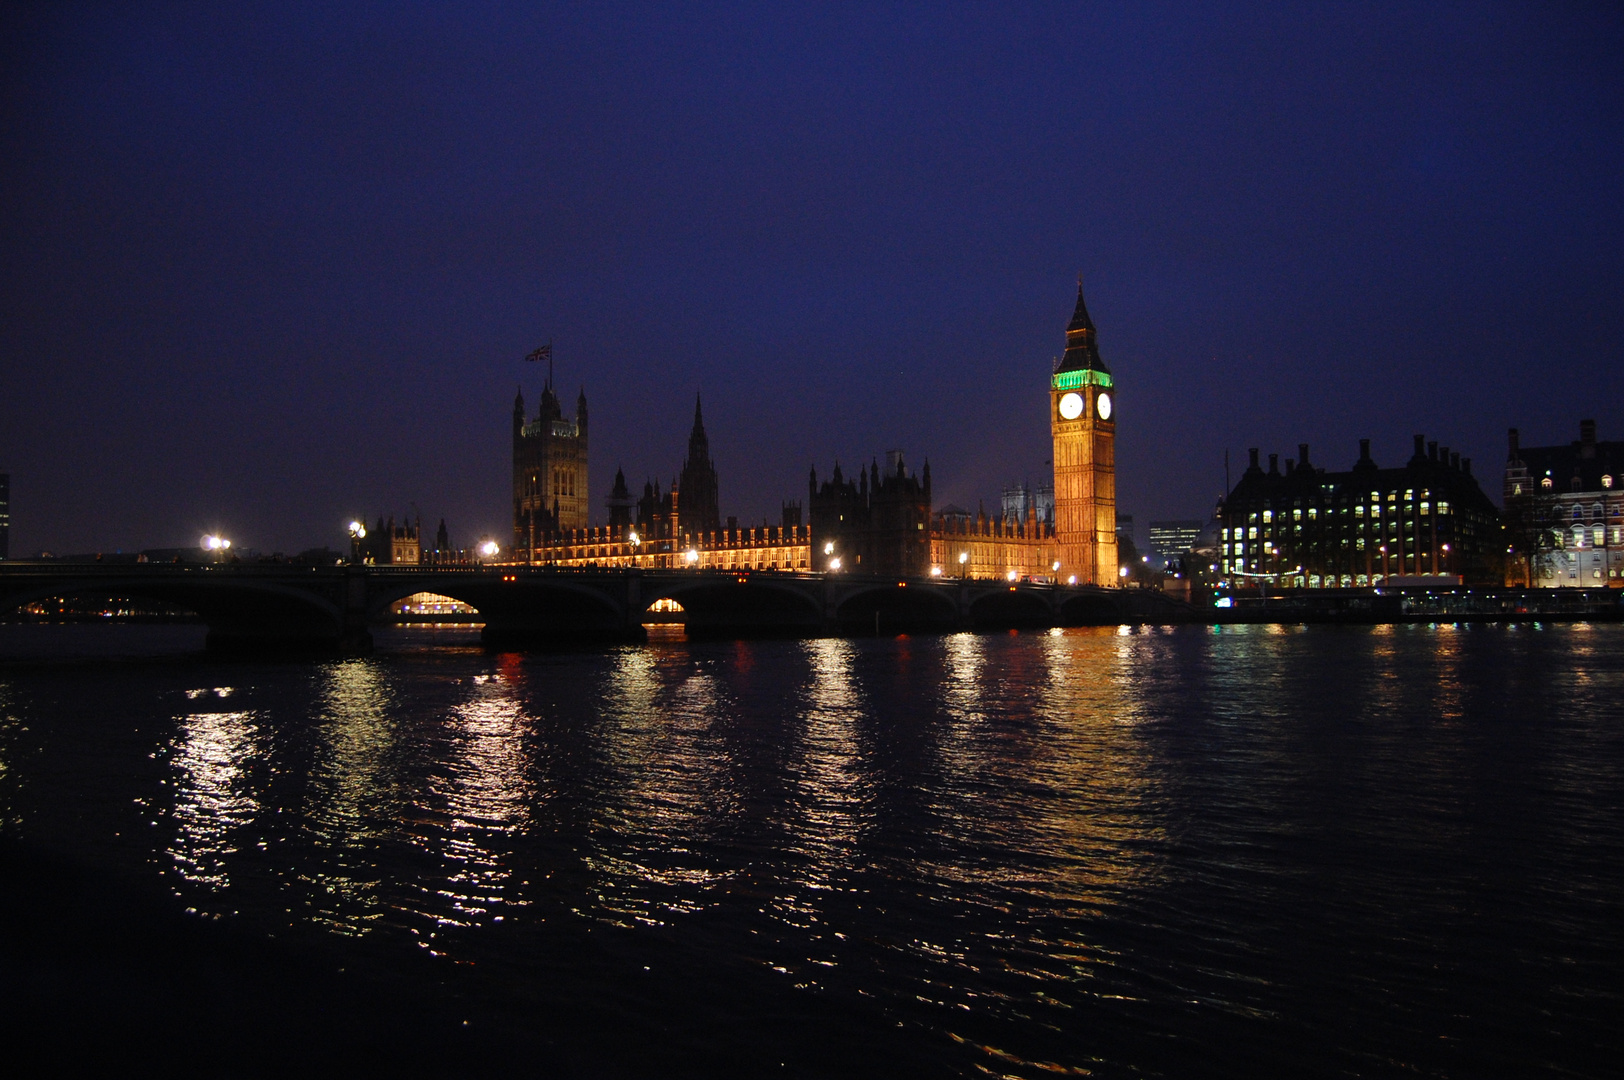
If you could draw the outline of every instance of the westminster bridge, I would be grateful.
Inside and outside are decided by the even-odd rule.
[[[838,573],[685,569],[571,569],[501,565],[317,566],[283,563],[143,564],[0,562],[0,617],[51,598],[114,598],[144,601],[194,612],[207,624],[209,647],[217,651],[294,651],[357,654],[371,649],[370,625],[391,620],[392,604],[424,591],[449,597],[475,608],[484,622],[484,641],[496,646],[642,640],[650,606],[665,599],[681,606],[690,636],[736,637],[1185,622],[1199,618],[1190,607],[1152,591],[959,578],[877,578]]]

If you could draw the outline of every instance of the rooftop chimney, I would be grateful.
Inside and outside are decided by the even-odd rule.
[[[1461,466],[1461,458],[1458,452],[1450,454],[1450,464],[1452,468],[1459,470]]]
[[[1438,460],[1438,443],[1434,440],[1428,442],[1428,457],[1430,461],[1435,462]]]
[[[1259,448],[1249,448],[1250,462],[1249,469],[1259,469]]]
[[[1471,473],[1471,460],[1468,456],[1461,459],[1462,471],[1470,476]]]
[[[1299,466],[1307,466],[1309,463],[1309,444],[1302,442],[1299,446]]]
[[[1508,429],[1508,460],[1517,460],[1519,452],[1519,432],[1517,428],[1513,427]]]
[[[1580,422],[1580,458],[1591,459],[1595,457],[1596,449],[1596,422],[1592,419],[1585,419]]]
[[[1269,470],[1270,475],[1278,475],[1278,461],[1279,455],[1276,453],[1271,453],[1269,456],[1270,465]]]

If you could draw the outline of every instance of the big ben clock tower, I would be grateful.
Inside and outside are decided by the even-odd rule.
[[[1077,584],[1118,585],[1114,456],[1115,400],[1112,376],[1097,350],[1096,331],[1086,308],[1080,279],[1075,310],[1066,332],[1066,349],[1051,378],[1051,424],[1053,440],[1055,527],[1061,562],[1060,577],[1063,581],[1074,577]]]

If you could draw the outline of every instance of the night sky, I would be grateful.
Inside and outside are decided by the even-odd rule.
[[[594,521],[618,464],[637,483],[677,472],[700,391],[727,514],[777,521],[781,498],[804,499],[808,466],[855,465],[894,447],[932,465],[936,502],[994,506],[1002,484],[1048,477],[1047,379],[1083,273],[1102,352],[1119,380],[1119,511],[1148,519],[1205,516],[1250,445],[1289,453],[1307,441],[1318,464],[1346,469],[1366,435],[1380,465],[1401,465],[1417,432],[1468,455],[1495,499],[1508,425],[1532,445],[1567,441],[1593,416],[1604,439],[1624,438],[1624,20],[1612,6],[1577,4],[1238,8],[973,5],[718,7],[309,5],[38,5],[0,14],[0,467],[13,473],[13,555],[189,545],[213,529],[264,552],[343,544],[350,517],[418,513],[462,543],[510,528],[510,405],[520,384],[532,410],[545,373],[521,358],[550,339],[568,402],[584,383],[590,404]]]

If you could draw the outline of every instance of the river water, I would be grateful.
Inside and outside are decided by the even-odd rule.
[[[1615,1076],[1624,1039],[1624,625],[1179,628],[725,643],[656,638],[645,646],[558,653],[487,654],[470,628],[386,630],[373,658],[320,664],[217,662],[200,657],[194,627],[0,627],[0,805],[6,900],[4,1007],[19,1037],[79,1065],[110,1052],[201,1075],[282,1074],[341,1063],[368,1072],[577,1076]]]

